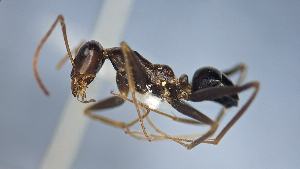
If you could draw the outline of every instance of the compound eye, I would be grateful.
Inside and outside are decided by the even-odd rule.
[[[83,56],[87,56],[86,57],[90,55],[92,55],[91,51],[87,46],[84,50],[83,54],[85,55]]]
[[[94,41],[88,41],[90,42],[86,42],[80,49],[74,60],[75,66],[74,71],[76,71],[80,73],[81,74],[95,74],[99,71],[102,66],[105,59],[104,59],[103,55],[103,51],[102,47],[98,42]]]
[[[83,50],[83,55],[86,57],[93,57],[95,55],[99,55],[101,51],[95,48],[88,47],[84,47]]]

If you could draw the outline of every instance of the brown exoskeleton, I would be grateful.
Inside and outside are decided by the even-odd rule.
[[[196,71],[190,84],[186,73],[177,78],[172,70],[168,65],[158,64],[153,64],[146,59],[136,51],[131,50],[129,46],[123,41],[119,47],[109,48],[104,48],[96,41],[87,41],[77,50],[75,58],[73,58],[67,39],[66,28],[63,16],[59,15],[45,36],[43,37],[36,50],[33,61],[33,66],[35,77],[40,87],[47,96],[49,94],[38,73],[37,65],[41,49],[44,44],[57,24],[60,23],[62,30],[67,53],[73,67],[71,73],[71,84],[72,94],[80,101],[84,103],[92,102],[96,100],[86,100],[86,90],[88,86],[94,79],[107,58],[112,64],[116,72],[116,81],[120,94],[112,93],[113,96],[95,103],[85,110],[85,114],[92,118],[113,126],[124,129],[130,135],[137,138],[145,138],[149,140],[170,139],[177,142],[190,149],[201,143],[218,144],[219,142],[228,131],[244,113],[256,96],[259,89],[259,82],[255,81],[246,83],[242,85],[242,81],[245,77],[245,64],[240,64],[227,71],[220,71],[214,68],[210,67],[201,68]],[[206,133],[195,139],[189,139],[180,137],[170,136],[155,126],[148,116],[150,111],[160,114],[179,122],[191,124],[205,124],[211,127]],[[119,106],[123,104],[125,100],[132,102],[135,106],[139,117],[128,123],[113,120],[94,113],[93,112]],[[211,138],[217,129],[220,120],[224,114],[225,109],[232,107],[237,106],[239,100],[238,93],[251,88],[255,89],[250,97],[234,116],[215,138]],[[179,112],[190,118],[181,118],[170,115],[137,100],[136,96],[136,92],[143,95],[150,95],[168,103]],[[206,100],[217,102],[224,107],[215,120],[213,120],[184,101],[199,102]],[[145,117],[149,123],[159,134],[148,134],[143,123]],[[128,129],[139,121],[143,132],[133,132]],[[236,85],[228,77],[237,72],[241,72],[240,77]],[[132,98],[127,98],[130,92]]]

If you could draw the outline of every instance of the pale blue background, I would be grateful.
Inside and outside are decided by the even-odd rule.
[[[72,168],[76,169],[121,168],[159,168],[163,169],[186,168],[202,168],[255,169],[270,168],[274,169],[299,168],[300,164],[299,122],[300,80],[299,70],[300,58],[300,0],[261,0],[243,1],[239,0],[221,1],[214,0],[184,1],[152,1],[142,0],[136,1],[126,27],[124,39],[135,49],[155,62],[168,64],[175,69],[175,74],[188,73],[190,77],[198,67],[209,65],[224,69],[243,61],[249,65],[249,75],[247,80],[259,80],[262,86],[258,97],[245,115],[218,146],[202,145],[191,151],[187,151],[175,143],[167,142],[151,143],[138,141],[130,138],[118,130],[92,121],[85,136],[79,153]],[[43,97],[34,80],[31,65],[33,55],[37,42],[46,31],[57,15],[61,13],[65,16],[72,46],[81,39],[90,37],[98,12],[101,8],[103,1],[93,0],[88,2],[67,0],[41,1],[1,0],[0,5],[0,70],[1,74],[0,87],[0,169],[37,169],[51,139],[65,101],[70,93],[69,84],[69,65],[60,72],[55,71],[54,65],[65,52],[60,31],[56,31],[43,51],[41,71],[46,82],[53,94],[50,98]],[[127,105],[118,110],[134,109]]]

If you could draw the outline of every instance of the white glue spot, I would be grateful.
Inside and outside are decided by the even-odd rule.
[[[158,109],[160,105],[160,104],[162,101],[163,100],[157,97],[152,95],[152,93],[149,93],[149,92],[145,94],[136,93],[136,96],[139,101],[149,106],[149,108],[154,109]]]

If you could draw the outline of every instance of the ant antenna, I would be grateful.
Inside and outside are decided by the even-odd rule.
[[[33,59],[33,68],[34,76],[36,80],[38,83],[38,85],[44,93],[44,94],[48,96],[49,94],[49,93],[46,87],[42,81],[39,75],[38,70],[38,66],[37,66],[40,56],[40,52],[43,46],[53,31],[59,21],[61,26],[61,27],[65,44],[69,58],[73,67],[75,65],[74,62],[69,45],[67,37],[65,21],[64,22],[64,17],[61,15],[59,15],[56,19],[54,23],[53,23],[48,31],[45,35],[40,41],[37,48],[36,49]]]

